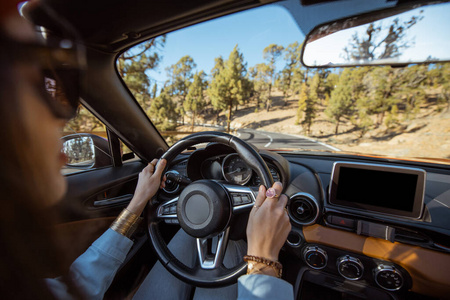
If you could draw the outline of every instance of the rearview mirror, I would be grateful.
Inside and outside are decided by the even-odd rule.
[[[306,37],[302,54],[302,63],[308,67],[333,67],[371,65],[404,65],[416,63],[426,63],[450,61],[450,40],[448,36],[449,24],[447,20],[450,13],[450,3],[440,3],[431,5],[417,6],[403,6],[362,15],[328,23],[317,27]]]

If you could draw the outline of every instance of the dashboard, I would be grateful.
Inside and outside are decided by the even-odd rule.
[[[289,198],[288,207],[292,230],[279,257],[284,266],[284,278],[294,285],[296,299],[320,298],[345,299],[418,299],[425,296],[448,300],[450,293],[450,213],[450,170],[438,165],[380,158],[353,156],[347,154],[275,152],[259,150],[275,180],[281,181]],[[231,148],[220,144],[210,144],[205,148],[181,154],[170,167],[169,172],[175,172],[191,181],[210,179],[256,188],[260,183],[259,178]],[[179,192],[179,186],[169,184],[167,195],[173,198]]]
[[[175,172],[190,179],[190,181],[194,181],[202,179],[221,180],[231,184],[253,187],[257,187],[262,183],[257,174],[245,163],[233,149],[222,144],[212,143],[203,149],[196,150],[189,156],[189,160],[185,161],[180,164],[173,167],[170,171]],[[276,153],[267,151],[261,151],[260,154],[265,161],[272,175],[274,181],[279,181],[286,185],[289,179],[289,169],[288,162],[280,155]],[[175,188],[169,182],[169,186],[165,191],[171,193]]]

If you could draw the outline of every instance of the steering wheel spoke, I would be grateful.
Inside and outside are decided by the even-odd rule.
[[[201,269],[214,269],[218,268],[222,266],[225,253],[228,242],[230,228],[228,228],[216,236],[209,238],[197,238],[197,250]]]
[[[177,216],[177,209],[178,197],[161,204],[158,208],[157,211],[157,218],[160,219],[164,220],[167,224],[179,224],[179,222]]]
[[[253,206],[255,202],[256,198],[255,192],[249,187],[237,185],[225,184],[223,186],[226,188],[230,196],[232,202],[232,206],[233,214],[241,213],[244,212],[248,212]]]

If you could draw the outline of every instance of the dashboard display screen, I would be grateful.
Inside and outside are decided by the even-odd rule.
[[[395,167],[380,165],[349,163],[338,162],[334,165],[330,189],[330,203],[362,210],[373,213],[378,213],[395,215],[414,218],[420,218],[422,212],[425,181],[425,171],[414,168],[409,168]]]

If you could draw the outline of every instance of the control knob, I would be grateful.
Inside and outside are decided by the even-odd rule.
[[[303,255],[304,259],[308,266],[314,269],[322,269],[327,265],[328,257],[326,251],[316,246],[307,246],[303,251]]]
[[[404,282],[403,277],[401,274],[394,266],[386,264],[379,264],[374,270],[374,277],[377,284],[382,288],[389,291],[396,291],[402,288]]]
[[[364,267],[360,260],[357,258],[347,255],[338,258],[337,263],[337,268],[340,275],[349,280],[358,280],[362,278],[364,271]]]

